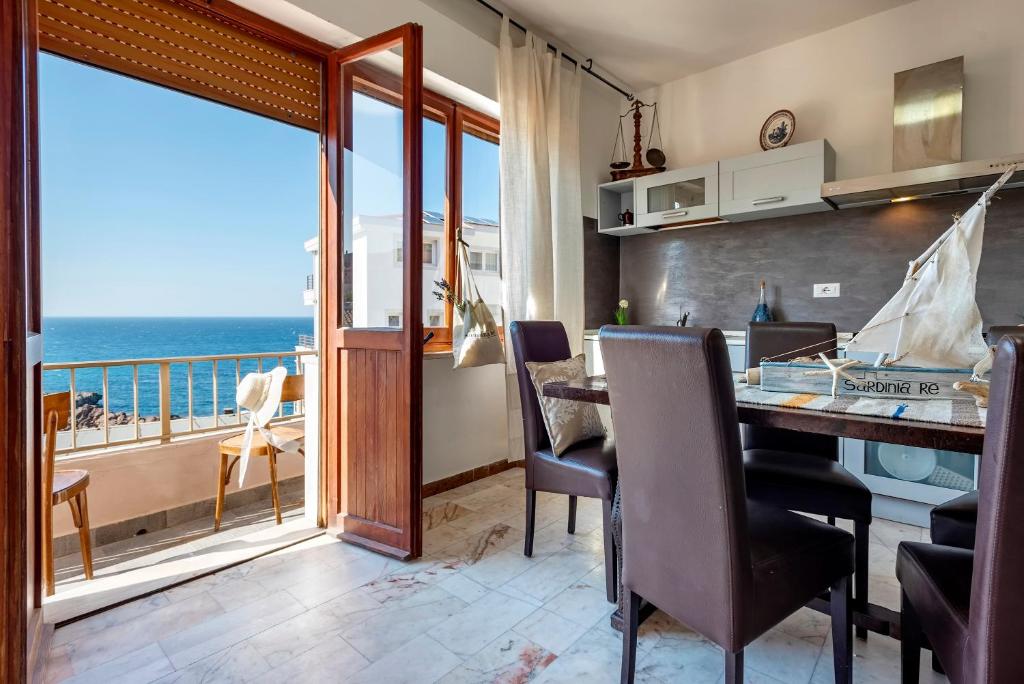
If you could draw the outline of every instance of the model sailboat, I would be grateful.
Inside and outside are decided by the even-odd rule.
[[[986,213],[992,197],[1012,176],[1017,167],[1010,167],[963,216],[955,218],[953,225],[920,256],[910,263],[903,285],[847,345],[846,352],[876,355],[874,365],[845,360],[809,359],[790,362],[761,361],[761,388],[772,391],[843,394],[892,398],[969,398],[962,390],[975,376],[975,366],[981,362],[980,371],[989,352],[982,335],[982,321],[975,297],[977,273],[982,250]]]

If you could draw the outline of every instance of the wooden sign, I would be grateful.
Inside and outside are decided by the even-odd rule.
[[[960,381],[970,381],[972,369],[940,369],[909,367],[877,367],[865,364],[848,367],[844,371],[849,377],[840,377],[837,385],[838,395],[846,395],[893,399],[970,399],[970,394],[953,389],[953,383]],[[820,371],[827,368],[822,364],[786,362],[761,362],[761,389],[766,391],[831,395],[832,377],[828,374],[807,375],[808,371]]]

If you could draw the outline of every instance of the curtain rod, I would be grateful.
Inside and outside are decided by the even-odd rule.
[[[593,70],[593,58],[588,58],[585,65],[580,65],[578,61],[563,51],[561,51],[561,56],[566,60],[575,66],[579,66],[583,71],[621,94],[629,101],[634,100],[634,95],[624,90],[598,73]],[[504,17],[505,13],[492,5],[486,0],[475,0],[481,5],[485,7],[498,16]],[[510,24],[525,32],[529,29],[514,19],[509,17]],[[548,42],[548,48],[557,52],[561,50],[558,47]]]

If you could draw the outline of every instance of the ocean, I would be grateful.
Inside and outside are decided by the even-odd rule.
[[[48,363],[65,362],[293,351],[299,335],[313,335],[313,318],[44,318],[44,361]],[[105,401],[110,412],[133,411],[132,367],[115,367],[108,371],[108,396]],[[193,414],[199,416],[213,414],[213,364],[193,363]],[[158,365],[139,367],[139,416],[153,416],[159,413]],[[184,417],[188,412],[188,364],[171,364],[171,412]],[[218,411],[235,406],[235,362],[220,362],[218,366]],[[98,369],[76,370],[76,392],[102,392],[102,372]],[[66,371],[43,371],[43,388],[45,393],[69,390],[70,373]],[[241,375],[258,370],[257,360],[242,361]],[[266,358],[263,369],[268,370],[278,363],[276,358]],[[283,359],[290,373],[295,373],[294,359]]]

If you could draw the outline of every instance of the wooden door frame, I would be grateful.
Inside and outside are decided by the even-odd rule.
[[[330,527],[339,528],[341,538],[398,558],[418,557],[422,551],[421,497],[422,485],[422,274],[410,265],[422,258],[422,115],[423,111],[422,62],[422,27],[410,22],[331,53],[324,74],[326,136],[323,151],[325,175],[322,190],[321,297],[321,449],[326,460],[326,520]],[[403,329],[399,332],[370,329],[343,328],[340,321],[343,305],[342,281],[344,250],[339,195],[343,187],[344,143],[350,132],[339,136],[342,126],[351,126],[351,111],[341,111],[345,87],[336,75],[343,64],[380,52],[398,44],[413,48],[403,51],[402,99],[408,111],[417,112],[416,116],[403,116],[403,242],[406,255],[403,270]],[[406,426],[409,432],[409,469],[399,480],[399,487],[411,503],[411,516],[400,544],[382,543],[345,531],[348,506],[348,434],[343,417],[348,410],[345,394],[339,389],[349,381],[347,364],[339,360],[338,347],[356,341],[402,352],[402,375],[413,379],[403,405],[410,422]],[[416,134],[417,126],[420,145],[411,144]]]
[[[40,446],[40,436],[30,434],[26,424],[30,383],[38,391],[39,379],[28,377],[28,335],[40,327],[38,251],[38,139],[36,69],[37,50],[35,0],[8,0],[0,4],[0,194],[0,415],[0,602],[0,682],[14,682],[39,679],[46,650],[46,634],[41,607],[41,580],[38,544],[34,544],[39,521],[33,510],[29,482],[38,480],[38,465],[29,462]]]

